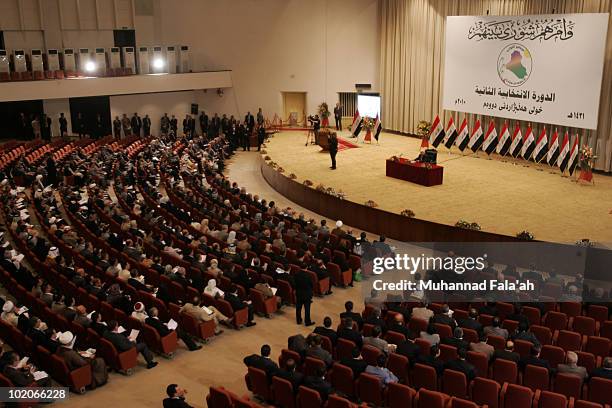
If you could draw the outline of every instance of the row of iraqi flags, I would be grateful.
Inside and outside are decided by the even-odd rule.
[[[560,167],[562,174],[567,170],[572,176],[578,163],[579,149],[579,137],[576,135],[570,149],[570,134],[566,133],[561,144],[556,130],[549,139],[544,126],[537,140],[530,125],[523,136],[518,122],[512,134],[506,122],[499,135],[496,130],[494,121],[491,121],[486,133],[483,132],[480,120],[476,120],[473,130],[469,133],[467,125],[467,119],[464,118],[458,132],[455,126],[452,116],[445,131],[438,115],[436,116],[429,137],[429,143],[436,148],[441,144],[450,149],[454,145],[462,152],[467,148],[475,152],[482,150],[489,155],[495,152],[502,156],[510,155],[514,158],[521,158],[539,163],[545,162],[552,166]]]

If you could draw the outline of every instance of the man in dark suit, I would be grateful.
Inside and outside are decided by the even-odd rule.
[[[436,314],[432,317],[430,321],[434,323],[444,324],[450,326],[453,330],[457,325],[456,321],[452,317],[452,313],[451,315],[449,307],[446,303],[442,307],[441,313]]]
[[[338,330],[337,334],[338,338],[342,338],[354,342],[359,349],[361,349],[363,342],[363,338],[360,332],[353,330],[353,322],[350,317],[342,318],[341,326]]]
[[[602,364],[602,367],[597,368],[591,371],[591,378],[595,378],[595,377],[608,379],[612,380],[612,357],[605,357],[605,358]]]
[[[406,338],[412,338],[414,337],[410,329],[404,325],[404,319],[403,315],[398,313],[395,316],[393,323],[387,327],[387,331],[392,331],[403,334]]]
[[[481,336],[483,331],[483,326],[478,320],[479,315],[477,309],[471,308],[469,311],[469,317],[465,319],[461,319],[457,322],[460,327],[467,328],[474,330],[478,333],[478,336]]]
[[[60,113],[59,123],[60,129],[60,137],[64,137],[67,136],[67,120],[63,113]]]
[[[406,340],[397,345],[396,353],[403,355],[409,359],[410,364],[414,364],[415,359],[420,353],[420,346],[415,343],[414,339],[408,337]]]
[[[53,385],[50,377],[48,377],[35,381],[32,371],[32,367],[29,363],[23,367],[19,367],[20,357],[15,351],[9,351],[3,358],[7,363],[2,373],[17,387],[25,387],[35,383],[39,386],[46,387]]]
[[[54,340],[52,340],[49,334],[42,330],[43,327],[40,319],[34,316],[30,317],[30,329],[28,335],[32,340],[35,346],[39,345],[50,351],[53,355],[57,349],[58,345]]]
[[[453,333],[453,337],[447,337],[442,339],[440,343],[453,346],[458,349],[456,350],[463,349],[467,350],[469,347],[469,342],[463,339],[463,330],[459,327],[455,328]]]
[[[340,103],[338,102],[334,108],[335,127],[337,131],[343,130],[342,129],[341,121],[342,117],[342,109]]]
[[[145,323],[155,329],[159,336],[163,338],[172,332],[167,326],[166,323],[162,322],[159,318],[159,311],[155,306],[149,309],[148,317],[145,319]],[[178,336],[185,344],[190,351],[200,350],[202,346],[197,344],[188,333],[187,333],[179,327],[177,327],[176,330]]]
[[[352,321],[357,323],[359,330],[362,330],[363,326],[363,320],[361,314],[354,312],[353,313],[354,305],[352,301],[346,301],[344,307],[345,305],[345,311],[340,314],[340,319],[348,318],[352,319]]]
[[[291,382],[293,389],[293,393],[297,394],[299,387],[302,383],[304,379],[304,375],[296,370],[296,363],[294,359],[290,358],[285,362],[285,368],[278,371],[274,376],[279,377]]]
[[[518,364],[520,360],[520,355],[514,351],[514,344],[511,340],[507,340],[505,350],[495,350],[491,362],[498,358],[513,361]]]
[[[117,332],[118,328],[118,322],[113,320],[107,323],[108,330],[104,333],[103,337],[112,343],[119,353],[129,350],[135,346],[137,350],[144,357],[147,363],[147,369],[154,368],[158,363],[154,361],[154,356],[145,343],[140,342],[138,343]]]
[[[537,338],[534,333],[530,331],[528,323],[521,322],[519,324],[517,333],[511,338],[514,340],[522,340],[531,342],[535,347],[541,347],[541,343]]]
[[[337,342],[338,336],[336,332],[331,328],[332,324],[332,319],[328,316],[326,316],[323,321],[323,326],[319,326],[315,328],[314,332],[322,336],[328,337],[334,346],[335,346]]]
[[[310,326],[316,324],[311,321],[310,310],[313,294],[313,284],[309,275],[305,271],[301,270],[296,273],[294,278],[295,282],[296,308],[296,321],[298,325],[302,325],[302,315],[301,317],[302,306],[304,309],[304,314],[305,326]]]
[[[334,391],[330,383],[326,381],[325,376],[326,371],[324,367],[317,367],[313,376],[309,376],[305,378],[303,385],[314,390],[318,392],[323,402],[328,399],[329,394],[333,393]]]
[[[387,330],[386,324],[384,320],[384,319],[381,318],[381,309],[377,307],[376,307],[368,318],[364,320],[364,324],[365,323],[380,327],[384,334]]]
[[[168,397],[163,400],[163,408],[193,408],[185,400],[185,394],[187,394],[187,390],[180,387],[176,384],[171,384],[167,386],[166,391]]]
[[[425,355],[419,354],[417,357],[415,362],[421,364],[430,366],[434,368],[439,376],[442,374],[444,368],[444,364],[439,358],[440,354],[440,350],[438,345],[432,345],[430,349],[430,355]]]
[[[238,295],[238,290],[237,286],[232,284],[230,291],[226,292],[224,296],[225,300],[230,303],[234,312],[247,308],[248,310],[248,321],[246,325],[247,327],[251,327],[257,324],[253,321],[254,317],[254,308],[252,303],[248,303],[240,299]]]
[[[550,365],[547,360],[540,358],[540,351],[541,351],[540,347],[532,346],[530,350],[530,355],[522,357],[519,362],[520,369],[524,370],[527,365],[539,366],[547,369],[550,375],[551,369]]]
[[[151,120],[147,114],[142,120],[143,132],[144,137],[146,137],[150,136],[151,122]]]
[[[252,367],[260,369],[266,372],[269,379],[278,372],[279,368],[277,364],[270,358],[271,351],[271,347],[265,343],[261,348],[260,355],[254,354],[248,356],[243,359],[244,364],[248,367]]]
[[[253,115],[252,115],[249,110],[245,116],[245,118],[244,120],[246,124],[249,134],[251,133],[255,125],[255,119]]]
[[[476,371],[474,366],[466,361],[467,350],[463,348],[457,350],[457,359],[448,361],[445,366],[445,368],[461,372],[465,374],[468,384],[476,377]]]
[[[335,132],[330,134],[328,141],[328,147],[331,160],[331,165],[330,169],[334,170],[335,168],[336,170],[336,157],[338,150],[338,141],[336,133]]]
[[[352,351],[352,358],[345,358],[340,361],[341,365],[342,364],[352,369],[354,379],[357,379],[360,375],[360,374],[364,372],[368,365],[363,359],[360,352],[359,348],[355,347]]]
[[[133,134],[139,137],[140,137],[140,131],[142,127],[142,119],[137,115],[139,114],[135,113],[131,119],[131,125]]]

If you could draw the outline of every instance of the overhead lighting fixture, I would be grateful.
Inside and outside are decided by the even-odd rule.
[[[96,64],[92,61],[88,61],[85,65],[85,70],[88,72],[94,72],[96,69]]]

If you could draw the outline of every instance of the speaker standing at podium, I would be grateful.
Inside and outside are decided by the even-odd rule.
[[[329,153],[331,158],[331,162],[332,166],[329,168],[333,170],[336,169],[336,155],[338,151],[338,141],[337,136],[335,132],[334,132],[329,135],[328,143]]]

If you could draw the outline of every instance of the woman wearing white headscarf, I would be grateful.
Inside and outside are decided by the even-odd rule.
[[[218,295],[223,298],[224,293],[223,291],[218,288],[217,288],[215,279],[210,279],[207,285],[204,290],[204,293],[214,298]]]
[[[223,274],[223,272],[218,266],[218,260],[213,258],[210,262],[210,265],[206,271],[214,277],[217,278]]]
[[[233,230],[229,232],[228,235],[227,241],[226,241],[228,245],[232,245],[236,243],[236,231],[233,231]]]

